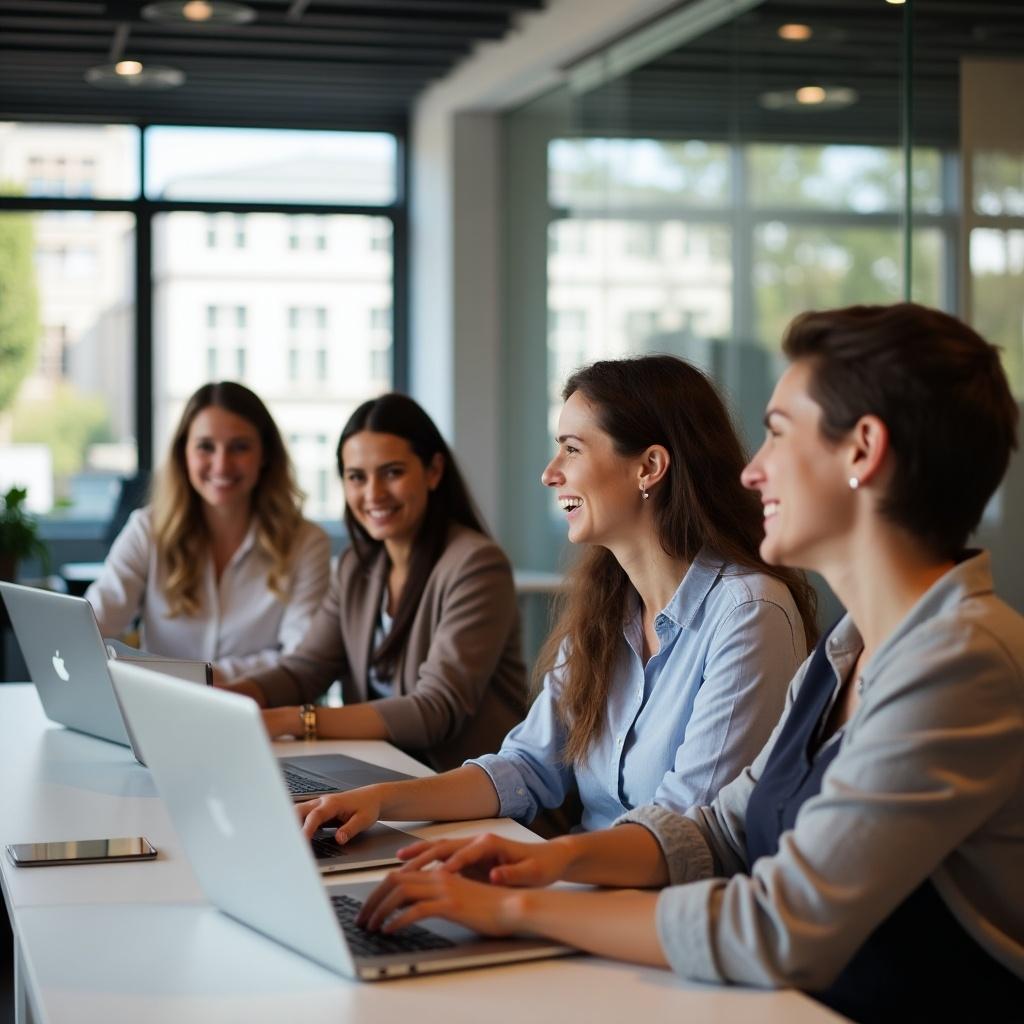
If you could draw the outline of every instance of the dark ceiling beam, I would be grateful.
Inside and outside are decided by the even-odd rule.
[[[250,41],[304,41],[320,43],[328,39],[336,43],[408,43],[414,45],[463,45],[481,38],[501,38],[506,28],[496,24],[478,27],[453,25],[451,30],[439,31],[436,22],[425,19],[411,25],[404,21],[390,26],[385,24],[372,28],[329,26],[249,25],[235,28],[219,27],[215,30],[186,26],[161,26],[148,22],[123,22],[99,19],[44,18],[9,15],[0,10],[0,32],[37,33],[44,37],[57,33],[98,33],[111,32],[120,24],[131,24],[133,37],[176,39],[184,43],[200,38],[208,42],[227,45],[246,44]]]
[[[311,14],[335,10],[339,8],[367,13],[386,11],[398,11],[421,16],[424,12],[455,13],[468,12],[490,14],[497,12],[512,14],[542,9],[546,0],[365,0],[353,2],[349,0],[314,0],[306,11]],[[259,11],[266,10],[268,5],[256,0],[245,0]],[[275,3],[274,8],[282,6]]]

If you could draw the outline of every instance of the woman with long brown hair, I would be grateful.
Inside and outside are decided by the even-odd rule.
[[[328,592],[300,646],[274,667],[231,685],[268,708],[263,717],[270,734],[331,738],[385,738],[442,769],[497,748],[508,729],[523,717],[527,677],[520,650],[518,614],[511,567],[505,554],[487,535],[452,453],[427,413],[412,398],[392,392],[358,406],[342,430],[336,455],[345,493],[345,522],[352,544],[339,561]],[[337,678],[342,683],[344,707],[323,707],[312,704]]]
[[[1016,449],[1019,413],[996,348],[946,313],[905,303],[804,313],[791,323],[782,347],[791,360],[768,405],[765,442],[744,471],[744,482],[763,502],[763,556],[772,563],[820,571],[848,610],[792,680],[783,715],[764,748],[713,801],[678,814],[661,807],[637,808],[609,830],[542,843],[515,843],[494,836],[416,845],[364,907],[365,924],[392,930],[427,916],[452,919],[486,934],[542,936],[608,957],[670,967],[684,978],[707,982],[801,988],[855,1021],[1020,1021],[1024,989],[1024,619],[994,594],[990,555],[966,546]],[[511,890],[506,885],[545,886],[559,878],[627,891]],[[445,870],[417,870],[442,860]]]
[[[218,681],[226,681],[274,664],[302,638],[327,585],[330,551],[326,533],[301,517],[301,493],[279,431],[264,403],[249,389],[233,381],[204,384],[188,399],[172,438],[168,455],[157,477],[150,505],[133,513],[112,546],[100,578],[86,591],[103,635],[118,636],[140,615],[143,646],[154,654],[211,661]]]
[[[526,720],[508,734],[498,754],[478,758],[452,771],[429,779],[372,786],[300,805],[310,831],[329,818],[340,818],[339,841],[350,838],[377,819],[470,819],[502,814],[529,822],[541,808],[559,807],[575,783],[582,801],[584,829],[602,828],[630,808],[652,800],[681,810],[716,793],[761,747],[781,709],[785,685],[814,638],[813,593],[799,573],[768,568],[758,555],[760,512],[758,501],[738,484],[745,457],[720,397],[702,372],[672,356],[598,362],[573,374],[565,387],[555,455],[541,476],[567,517],[569,541],[588,546],[567,584],[558,622],[541,655],[538,672],[543,684]]]

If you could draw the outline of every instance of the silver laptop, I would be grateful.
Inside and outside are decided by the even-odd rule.
[[[84,599],[0,581],[0,590],[31,678],[37,689],[45,714],[53,721],[78,731],[123,745],[131,744],[109,677],[106,651],[91,606]]]
[[[278,757],[279,763],[291,799],[297,802],[340,791],[344,791],[378,783],[411,779],[410,775],[384,768],[349,756],[336,754],[310,754]]]
[[[461,927],[440,921],[385,937],[356,928],[352,919],[374,884],[323,886],[276,764],[257,706],[252,701],[226,692],[178,685],[174,680],[134,665],[114,663],[111,667],[114,684],[127,717],[146,748],[153,776],[203,891],[213,904],[231,917],[338,974],[367,980],[541,958],[575,952],[569,948],[538,940],[485,939]],[[193,740],[185,747],[179,740],[186,731]]]
[[[90,604],[83,598],[2,582],[0,589],[25,660],[47,718],[69,728],[130,747],[138,762],[145,764],[144,754],[124,721],[110,682],[108,653]],[[280,766],[295,801],[379,782],[404,780],[411,777],[342,755],[312,755],[280,758]],[[202,669],[204,663],[181,661],[182,666]],[[160,660],[160,670],[166,671],[167,659]],[[203,681],[207,675],[199,674],[193,681]],[[147,657],[140,652],[132,656]]]

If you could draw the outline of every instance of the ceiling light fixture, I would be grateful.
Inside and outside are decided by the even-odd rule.
[[[210,19],[213,14],[213,9],[211,4],[206,0],[189,0],[189,2],[184,3],[182,7],[182,15],[189,20],[198,21],[205,21]]]
[[[173,88],[182,85],[185,80],[185,73],[176,68],[158,65],[146,65],[136,60],[120,60],[115,63],[104,64],[91,67],[84,74],[85,81],[94,87],[107,89],[156,90]]]
[[[792,90],[784,90],[765,92],[759,98],[759,103],[765,110],[785,112],[806,112],[828,110],[833,111],[853,105],[859,99],[857,91],[847,86],[831,86],[809,85]]]
[[[797,102],[804,105],[817,105],[823,103],[827,97],[827,92],[822,86],[805,86],[796,90],[795,97]]]
[[[238,25],[252,22],[256,17],[256,10],[247,4],[228,0],[159,0],[148,4],[142,9],[141,14],[146,20],[158,22],[186,22],[197,25],[222,25],[231,24]]]
[[[905,2],[905,0],[886,0],[886,3],[893,5],[903,5]]]
[[[805,24],[795,23],[788,23],[780,26],[777,31],[777,35],[782,39],[788,41],[805,41],[811,38],[813,34],[811,26]]]

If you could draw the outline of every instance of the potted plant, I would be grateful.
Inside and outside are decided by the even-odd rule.
[[[0,579],[14,581],[16,577],[18,562],[23,559],[35,556],[41,560],[45,567],[48,563],[48,552],[45,544],[38,535],[38,522],[24,507],[27,492],[25,488],[11,487],[1,499],[0,512]]]

